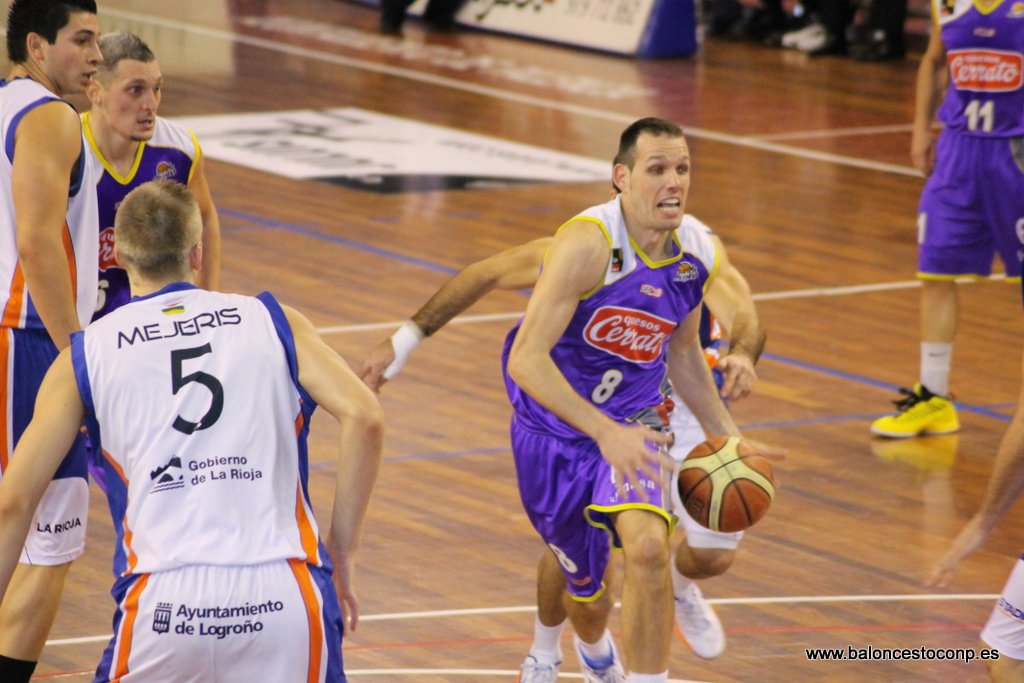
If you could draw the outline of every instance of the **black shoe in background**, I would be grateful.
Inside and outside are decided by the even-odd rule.
[[[758,6],[746,15],[741,26],[744,35],[750,39],[762,42],[774,34],[780,35],[789,27],[785,14],[775,13]]]
[[[897,39],[881,29],[869,29],[865,27],[858,31],[853,31],[849,43],[849,56],[856,61],[867,62],[876,62],[902,59],[905,55],[905,49],[901,38]]]
[[[905,27],[908,10],[908,0],[873,0],[868,7],[863,25],[851,26],[847,36],[850,47],[851,58],[860,61],[874,62],[904,58],[905,53]]]
[[[708,11],[706,29],[708,34],[714,36],[724,36],[730,33],[733,28],[743,19],[743,5],[737,0],[711,0],[710,7]]]

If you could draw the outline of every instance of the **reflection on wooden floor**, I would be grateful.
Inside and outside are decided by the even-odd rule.
[[[917,373],[916,204],[922,181],[908,167],[915,61],[868,65],[837,58],[814,60],[741,42],[710,42],[698,58],[644,62],[479,33],[432,36],[410,21],[404,43],[375,35],[375,11],[339,0],[242,0],[190,3],[189,13],[153,0],[109,0],[100,4],[103,29],[134,29],[154,46],[166,78],[162,114],[180,117],[349,107],[593,159],[610,160],[621,129],[637,117],[657,114],[685,125],[696,163],[689,210],[720,231],[732,258],[756,290],[770,336],[756,393],[733,408],[750,437],[788,448],[788,460],[775,468],[782,488],[774,510],[744,540],[732,571],[703,585],[716,604],[729,638],[727,652],[714,662],[697,659],[679,640],[672,646],[671,677],[705,681],[983,680],[980,663],[909,661],[810,662],[804,648],[971,648],[1018,553],[1024,525],[1016,513],[1004,522],[997,537],[966,563],[950,591],[933,596],[922,579],[979,500],[1017,390],[1022,325],[1019,288],[996,280],[961,287],[962,319],[952,382],[965,426],[961,434],[902,442],[878,442],[867,435],[870,420],[888,410],[897,385],[912,383]],[[371,512],[357,581],[364,619],[346,641],[345,659],[353,681],[511,681],[532,637],[535,562],[543,548],[520,509],[508,445],[508,415],[498,367],[500,341],[527,299],[521,293],[497,293],[476,304],[470,314],[511,314],[452,326],[422,345],[404,372],[381,395],[389,420],[385,463]],[[607,196],[607,180],[384,194],[248,168],[211,157],[206,168],[224,228],[224,287],[251,294],[267,288],[308,314],[344,356],[355,364],[459,267],[496,250],[550,232],[567,217]],[[110,530],[104,500],[97,494],[91,507],[88,554],[76,564],[37,680],[88,680],[110,630]],[[313,421],[311,492],[323,520],[332,485],[333,424],[322,416]],[[579,670],[568,655],[563,673]]]

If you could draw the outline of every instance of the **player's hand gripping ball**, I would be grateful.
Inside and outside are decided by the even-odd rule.
[[[680,498],[687,511],[698,523],[713,531],[734,532],[745,530],[761,519],[768,510],[775,495],[774,477],[770,463],[766,458],[755,454],[754,450],[738,437],[711,437],[694,448],[681,463],[677,484]]]

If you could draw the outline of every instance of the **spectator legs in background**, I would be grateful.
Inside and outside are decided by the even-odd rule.
[[[862,26],[852,27],[848,34],[849,53],[851,58],[860,61],[881,61],[893,59],[901,59],[905,53],[904,34],[909,0],[873,0],[869,6],[867,19]]]

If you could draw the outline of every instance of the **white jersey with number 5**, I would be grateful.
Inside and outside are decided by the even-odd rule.
[[[109,503],[119,538],[113,567],[118,575],[161,571],[191,565],[249,565],[291,557],[322,565],[316,524],[308,500],[306,436],[314,402],[298,384],[294,342],[286,318],[274,298],[265,292],[259,298],[203,291],[186,283],[175,283],[149,296],[138,298],[75,335],[71,354],[83,402],[99,424],[90,426],[107,472]]]

